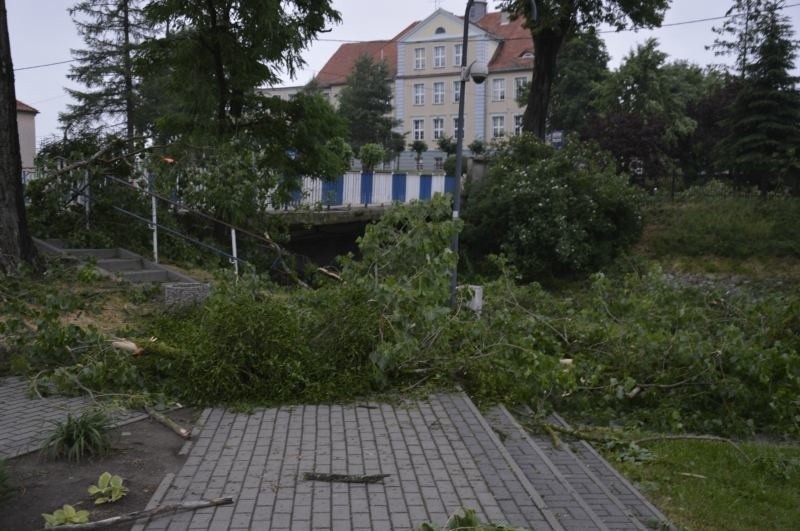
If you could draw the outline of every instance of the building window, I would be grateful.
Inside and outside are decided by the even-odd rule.
[[[444,118],[433,118],[433,138],[437,140],[444,137]]]
[[[459,103],[460,99],[460,81],[453,81],[453,102],[455,103]]]
[[[444,82],[435,82],[433,86],[433,103],[438,105],[439,104],[444,104],[445,98],[445,86]]]
[[[504,77],[499,79],[494,79],[492,83],[493,95],[493,101],[505,101],[505,81]]]
[[[497,138],[501,137],[505,135],[505,116],[492,116],[492,134],[493,138]]]
[[[523,122],[523,115],[515,115],[514,118],[514,131],[515,135],[519,135],[522,134]]]
[[[462,44],[455,44],[454,47],[454,66],[461,66],[462,62]]]
[[[446,65],[445,46],[437,46],[433,48],[434,68],[444,68]]]
[[[515,100],[519,101],[521,91],[528,85],[528,79],[524,77],[518,77],[514,79],[515,85]]]
[[[458,121],[458,117],[454,117],[453,120],[453,132],[455,137],[457,138],[458,136],[459,125]],[[466,122],[466,116],[464,116],[464,122]]]
[[[414,84],[414,105],[420,106],[425,104],[425,84]]]
[[[413,119],[413,140],[424,140],[425,135],[424,134],[424,130],[425,126],[424,123],[424,119]]]
[[[443,157],[435,157],[434,160],[434,169],[437,170],[443,170],[444,168],[444,161]]]
[[[425,48],[415,48],[414,52],[415,56],[414,69],[417,70],[421,70],[425,69]]]
[[[442,34],[446,33],[446,31],[444,27],[437,27],[436,31],[435,29],[435,34]]]

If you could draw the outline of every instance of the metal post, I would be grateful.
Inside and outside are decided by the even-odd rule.
[[[231,239],[232,257],[233,255],[232,261],[234,266],[235,274],[238,278],[239,272],[238,258],[237,247],[236,230],[233,228],[231,228]]]
[[[155,263],[159,263],[158,250],[158,233],[157,202],[155,195],[151,195],[151,211],[152,209],[151,218],[152,222],[151,227],[152,232],[153,260]],[[154,174],[150,173],[148,176],[148,186],[150,193],[154,192]]]

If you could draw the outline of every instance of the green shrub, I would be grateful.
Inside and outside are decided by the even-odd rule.
[[[58,509],[51,514],[42,514],[45,521],[45,528],[54,528],[71,524],[81,524],[88,523],[89,519],[89,511],[83,510],[77,510],[71,505],[65,504],[62,508]]]
[[[42,450],[52,458],[65,458],[71,461],[80,461],[86,457],[105,454],[110,448],[110,443],[106,430],[108,426],[108,418],[101,410],[92,410],[83,413],[76,417],[69,413],[66,420],[56,424],[55,428],[44,444]]]
[[[365,172],[370,172],[374,170],[375,165],[384,160],[385,156],[385,150],[381,145],[372,143],[373,144],[366,144],[361,147],[358,154],[359,159]]]
[[[525,280],[590,273],[609,263],[622,251],[638,240],[642,227],[639,205],[641,200],[638,190],[628,184],[626,177],[616,174],[614,162],[594,146],[573,141],[560,151],[543,144],[531,135],[520,135],[500,144],[491,160],[488,176],[470,189],[464,216],[465,222],[464,241],[470,255],[479,259],[491,253],[504,253]]]
[[[95,497],[95,505],[115,502],[119,500],[128,493],[128,488],[124,486],[122,477],[117,475],[113,475],[108,472],[105,472],[98,477],[97,485],[92,485],[87,489],[89,494]]]

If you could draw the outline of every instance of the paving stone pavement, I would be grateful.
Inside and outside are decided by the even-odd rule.
[[[22,378],[0,378],[0,458],[11,458],[38,450],[51,431],[56,422],[63,421],[68,413],[77,414],[92,406],[92,402],[86,397],[71,397],[55,396],[43,398],[30,398],[28,391],[28,382]],[[136,421],[147,417],[139,412],[125,411],[112,415],[112,422],[118,425]]]
[[[231,496],[236,504],[163,516],[134,526],[135,530],[329,530],[413,530],[426,521],[443,526],[450,514],[462,507],[474,508],[482,520],[544,530],[563,529],[466,395],[433,395],[429,399],[392,405],[385,404],[300,406],[263,409],[247,414],[218,409],[209,409],[181,472],[164,482],[149,505]],[[309,472],[363,475],[390,474],[382,484],[347,484],[304,480],[304,473]]]

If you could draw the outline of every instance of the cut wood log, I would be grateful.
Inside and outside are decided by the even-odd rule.
[[[382,482],[385,478],[390,477],[390,474],[364,475],[331,474],[327,473],[322,473],[308,472],[304,474],[304,480],[315,481],[351,483],[367,483],[369,484]]]
[[[116,340],[111,343],[112,348],[125,352],[127,352],[135,356],[139,356],[144,353],[144,349],[140,347],[132,341],[126,340]]]
[[[233,498],[229,497],[217,498],[208,500],[192,501],[160,506],[152,509],[136,511],[126,514],[83,524],[78,524],[58,526],[59,530],[78,530],[82,531],[102,528],[143,518],[148,518],[159,515],[174,512],[190,511],[215,506],[233,504]]]
[[[150,417],[166,426],[183,438],[188,440],[191,439],[191,430],[184,428],[168,417],[156,411],[149,406],[145,406],[144,408],[146,412]]]

